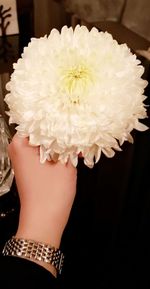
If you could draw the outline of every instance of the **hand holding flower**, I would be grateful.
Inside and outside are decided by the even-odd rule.
[[[9,108],[10,123],[18,123],[17,130],[20,135],[29,137],[29,143],[34,146],[40,146],[40,158],[41,162],[48,160],[59,160],[63,163],[67,163],[69,158],[73,165],[77,167],[78,159],[78,155],[81,153],[87,166],[92,167],[100,158],[102,152],[108,157],[113,157],[116,150],[121,150],[120,145],[127,140],[133,143],[133,139],[130,133],[134,129],[142,131],[146,129],[145,125],[138,121],[147,116],[144,104],[145,97],[143,94],[147,82],[141,78],[144,69],[139,60],[130,51],[126,44],[120,45],[114,40],[110,34],[101,32],[94,28],[90,31],[84,26],[78,26],[74,30],[65,26],[60,33],[54,28],[48,37],[46,36],[39,39],[32,39],[28,47],[25,48],[22,56],[14,66],[14,71],[7,86],[8,93],[5,99]]]
[[[8,149],[14,171],[20,199],[21,206],[18,230],[15,236],[33,240],[50,244],[57,248],[59,247],[62,235],[67,222],[74,199],[76,190],[76,168],[74,168],[70,161],[64,165],[59,162],[55,163],[46,161],[43,165],[39,162],[39,148],[30,146],[27,138],[21,138],[16,133]]]

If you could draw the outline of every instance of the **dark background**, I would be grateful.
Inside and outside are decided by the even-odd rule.
[[[99,162],[92,170],[84,166],[82,159],[79,160],[78,171],[78,176],[77,193],[69,221],[63,236],[62,243],[62,248],[66,256],[63,273],[60,278],[60,288],[70,289],[79,288],[92,288],[96,289],[103,288],[107,289],[118,288],[150,288],[150,282],[149,278],[150,272],[150,210],[150,176],[149,172],[150,156],[150,135],[149,130],[142,132],[133,131],[134,140],[134,144],[124,143],[122,148],[122,152],[117,152],[114,158],[110,159],[103,156]],[[0,198],[0,248],[2,248],[6,240],[16,231],[19,212],[19,203],[17,191],[14,181],[10,192]],[[10,36],[18,39],[19,43],[18,50],[16,55],[20,55],[23,49],[28,43],[31,37],[34,36],[34,29],[33,25],[34,17],[34,8],[33,1],[17,1],[20,35]],[[149,80],[149,62],[141,58],[142,63],[146,67],[146,71],[143,77]],[[7,69],[11,74],[14,58],[10,57],[7,62]],[[145,103],[150,105],[150,89],[148,85],[145,92],[148,97]],[[137,36],[135,43],[142,43],[143,39]],[[150,127],[149,118],[143,121]],[[71,23],[70,15],[67,15],[67,21]],[[127,41],[128,34],[124,36],[124,42]],[[144,45],[150,46],[148,42],[144,42]]]

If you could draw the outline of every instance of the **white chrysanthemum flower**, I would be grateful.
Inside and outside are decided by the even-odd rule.
[[[114,40],[110,34],[101,32],[94,28],[89,32],[87,28],[83,26],[78,26],[74,29],[64,26],[60,33],[54,28],[49,35],[38,39],[32,39],[22,56],[14,66],[14,71],[7,86],[8,93],[5,99],[9,107],[10,123],[16,123],[18,132],[22,136],[28,136],[30,144],[36,146],[40,146],[41,163],[47,160],[60,160],[64,163],[70,158],[74,166],[77,166],[79,152],[84,157],[84,161],[87,166],[92,167],[94,162],[98,162],[102,151],[108,157],[114,156],[116,150],[121,150],[119,144],[121,145],[126,140],[133,142],[130,132],[134,129],[144,131],[147,127],[138,121],[146,117],[146,110],[143,103],[145,97],[143,94],[147,82],[141,78],[144,70],[136,56],[132,54],[126,44],[120,45]]]

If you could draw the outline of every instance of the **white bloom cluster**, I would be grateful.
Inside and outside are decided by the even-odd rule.
[[[24,50],[22,56],[14,66],[14,71],[9,82],[6,87],[9,92],[6,96],[5,100],[9,108],[10,123],[18,123],[17,130],[21,136],[28,136],[30,144],[34,146],[40,146],[40,153],[41,163],[47,159],[56,161],[61,160],[64,164],[70,158],[75,167],[78,162],[78,155],[81,153],[87,166],[92,167],[100,158],[102,152],[108,157],[113,157],[116,150],[121,150],[120,145],[127,140],[133,142],[130,132],[134,129],[144,131],[147,127],[138,120],[145,118],[147,114],[143,102],[145,98],[143,94],[147,82],[141,78],[144,70],[136,56],[132,54],[126,44],[120,45],[114,40],[110,34],[101,32],[94,28],[90,31],[84,26],[76,26],[75,30],[64,26],[60,33],[54,28],[49,35],[38,39],[33,38],[29,44]]]

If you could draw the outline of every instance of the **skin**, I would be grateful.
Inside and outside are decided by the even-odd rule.
[[[39,148],[30,146],[29,143],[28,138],[19,137],[16,133],[8,147],[8,151],[13,167],[20,200],[20,212],[18,228],[15,237],[29,239],[49,244],[59,249],[62,235],[68,220],[75,196],[76,190],[77,170],[73,166],[70,161],[64,165],[59,162],[55,163],[46,161],[44,164],[41,164],[39,158]],[[57,275],[54,266],[42,262],[38,262],[34,261],[51,272],[55,276]]]

